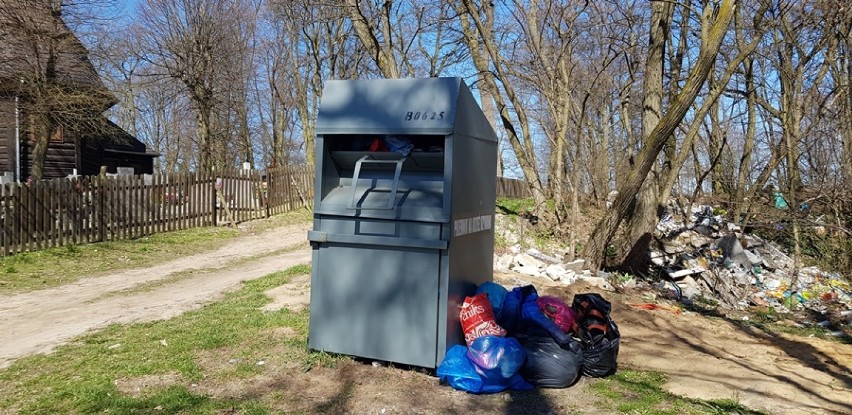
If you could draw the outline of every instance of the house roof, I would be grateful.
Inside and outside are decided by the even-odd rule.
[[[8,86],[12,82],[43,77],[45,73],[45,68],[52,49],[56,60],[56,79],[57,83],[92,89],[96,92],[104,94],[108,92],[88,58],[88,51],[76,35],[72,32],[59,15],[52,13],[47,0],[0,0],[0,80],[5,81]]]
[[[105,117],[100,117],[99,122],[101,123],[100,130],[100,142],[105,151],[117,153],[143,155],[151,157],[158,157],[159,153],[153,152],[149,152],[146,145],[122,128]]]

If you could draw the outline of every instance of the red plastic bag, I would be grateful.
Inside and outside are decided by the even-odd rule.
[[[466,297],[460,312],[460,321],[465,337],[465,341],[469,345],[477,338],[487,335],[498,336],[506,336],[506,331],[496,323],[492,308],[485,292],[471,297]]]

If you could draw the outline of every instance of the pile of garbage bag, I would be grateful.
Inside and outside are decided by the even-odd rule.
[[[515,288],[510,291],[497,283],[487,282],[479,286],[475,295],[466,298],[460,312],[460,321],[467,345],[456,345],[449,350],[437,370],[438,379],[454,388],[472,393],[492,393],[507,390],[528,390],[534,388],[563,388],[574,384],[581,376],[604,377],[616,372],[620,335],[617,326],[610,316],[611,304],[597,293],[576,294],[570,306],[558,297],[539,296],[533,284]]]

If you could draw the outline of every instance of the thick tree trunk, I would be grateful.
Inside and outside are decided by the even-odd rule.
[[[720,125],[720,105],[717,99],[711,106],[709,113],[710,127],[708,145],[708,153],[713,157],[723,152],[723,136]],[[711,189],[712,195],[717,198],[725,193],[725,175],[723,163],[714,163],[712,168],[709,173],[710,177]],[[708,80],[711,89],[717,86],[717,82],[714,78],[714,74],[711,73]]]
[[[648,138],[661,119],[664,88],[663,77],[666,44],[668,40],[673,13],[673,3],[657,0],[652,2],[652,10],[649,41],[649,52],[645,67],[643,88],[644,92],[642,122],[642,141],[647,144]],[[647,252],[647,246],[637,246],[647,244],[651,240],[645,236],[653,231],[657,220],[657,203],[659,187],[658,166],[652,166],[650,173],[646,175],[637,195],[629,220],[627,240],[631,247],[630,252]],[[645,268],[646,261],[639,255],[629,255],[625,260],[623,265],[625,269],[639,271]],[[670,146],[672,137],[666,137],[663,146]]]
[[[47,114],[38,113],[31,115],[33,122],[32,124],[34,141],[32,144],[32,163],[30,171],[30,175],[33,180],[41,180],[44,176],[44,169],[48,147],[49,147],[50,138],[56,128],[55,124]]]
[[[390,44],[390,21],[389,14],[393,1],[391,0],[384,1],[379,24],[384,38],[384,43],[379,40],[369,22],[368,18],[364,14],[357,0],[347,0],[346,3],[355,33],[358,37],[364,47],[367,49],[383,76],[387,78],[399,78],[400,74],[397,62]]]
[[[207,108],[198,108],[196,115],[196,121],[198,142],[199,154],[199,159],[198,164],[201,171],[211,171],[213,166],[210,135],[211,131],[211,109]]]
[[[723,38],[733,17],[737,0],[723,0],[715,11],[715,21],[709,22],[714,11],[710,5],[703,10],[702,45],[695,66],[690,72],[682,90],[674,99],[668,111],[649,135],[636,159],[635,167],[629,172],[623,185],[619,187],[619,193],[613,205],[596,226],[583,253],[589,265],[594,269],[600,266],[604,257],[605,250],[615,234],[619,225],[628,213],[632,200],[637,193],[670,135],[673,133],[693,103],[713,66]]]
[[[847,121],[844,123],[843,148],[842,158],[843,162],[843,173],[844,183],[847,191],[852,191],[852,30],[847,28],[844,43],[845,54],[840,69],[841,73],[839,77],[842,81],[842,94],[845,94],[843,104],[842,118]]]

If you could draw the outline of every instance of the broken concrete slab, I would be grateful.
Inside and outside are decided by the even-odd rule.
[[[565,263],[562,264],[565,269],[568,270],[575,271],[573,272],[578,273],[584,270],[585,266],[585,260],[583,259],[576,259],[576,260]]]
[[[558,264],[551,264],[544,268],[544,274],[548,277],[555,281],[560,281],[568,274],[568,270],[565,269],[562,265]]]
[[[563,262],[559,258],[549,255],[543,253],[537,249],[531,248],[526,251],[527,254],[543,262],[550,264],[557,264]]]
[[[585,282],[593,286],[609,291],[614,291],[614,287],[603,277],[599,277],[587,276],[583,275],[578,277],[577,280]]]
[[[673,279],[677,279],[685,277],[690,275],[699,274],[707,270],[698,268],[692,268],[690,269],[686,269],[674,271],[667,272],[668,276]]]
[[[522,253],[515,256],[513,262],[522,266],[527,267],[542,268],[548,265],[544,262],[526,253]]]
[[[495,255],[494,260],[494,268],[502,272],[506,272],[509,271],[511,266],[513,262],[513,256],[509,255]]]

